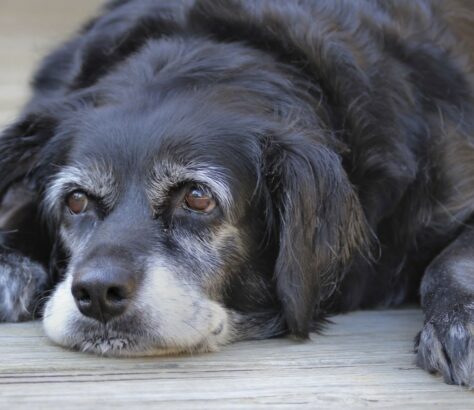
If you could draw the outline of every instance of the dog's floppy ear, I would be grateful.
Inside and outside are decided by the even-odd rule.
[[[312,318],[320,303],[332,294],[355,254],[364,250],[367,242],[367,231],[365,218],[357,196],[341,164],[339,156],[330,149],[303,136],[294,135],[272,138],[265,141],[263,166],[266,184],[269,190],[278,237],[279,248],[275,266],[275,277],[278,295],[281,301],[286,321],[290,332],[297,337],[307,338]]]
[[[37,168],[40,161],[39,155],[41,151],[50,140],[54,132],[56,121],[50,116],[33,113],[26,115],[21,119],[3,131],[0,137],[0,198],[12,183],[30,176],[32,171]]]

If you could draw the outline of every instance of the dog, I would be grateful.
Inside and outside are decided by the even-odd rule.
[[[46,335],[57,344],[82,351],[115,356],[151,355],[212,351],[229,342],[289,335],[299,340],[322,329],[329,314],[420,301],[426,319],[415,343],[416,363],[425,370],[442,374],[445,382],[474,387],[474,4],[472,0],[114,0],[105,5],[101,14],[44,60],[33,79],[33,97],[13,124],[5,129],[0,139],[1,250],[0,257],[0,320],[19,321],[42,316]]]

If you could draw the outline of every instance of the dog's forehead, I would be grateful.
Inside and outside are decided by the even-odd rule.
[[[131,181],[138,182],[158,195],[164,192],[170,186],[185,181],[202,182],[229,199],[229,193],[224,195],[225,188],[235,190],[246,185],[250,186],[255,179],[258,160],[255,156],[257,151],[251,129],[239,118],[190,105],[188,101],[181,104],[166,104],[151,111],[145,112],[129,107],[108,108],[94,110],[76,127],[77,135],[70,157],[74,164],[83,164],[83,172],[94,173],[107,172],[117,184],[126,184]]]

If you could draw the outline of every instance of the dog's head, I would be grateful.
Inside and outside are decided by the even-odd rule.
[[[305,338],[322,302],[333,292],[354,254],[360,249],[365,237],[364,216],[313,97],[298,89],[298,77],[266,56],[235,45],[221,45],[202,41],[197,52],[196,45],[162,40],[151,45],[90,90],[68,97],[70,101],[41,112],[41,121],[32,113],[20,126],[11,128],[3,138],[4,151],[12,161],[1,164],[4,170],[15,163],[15,179],[27,176],[35,180],[44,199],[44,216],[51,222],[67,255],[67,271],[45,307],[44,324],[47,335],[58,343],[83,350],[112,354],[160,353],[215,349],[218,345],[244,337],[263,337],[286,332]],[[166,65],[155,58],[170,58],[171,50],[175,54]]]

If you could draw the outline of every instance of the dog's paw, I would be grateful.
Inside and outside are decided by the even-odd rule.
[[[37,311],[38,303],[41,296],[46,290],[48,282],[48,275],[42,266],[26,257],[16,254],[9,253],[0,255],[0,322],[15,322],[33,319]]]
[[[426,322],[422,330],[417,337],[415,348],[417,356],[417,365],[431,373],[441,373],[446,383],[463,385],[473,389],[474,385],[474,304],[466,306],[458,306],[450,311],[437,315]]]

